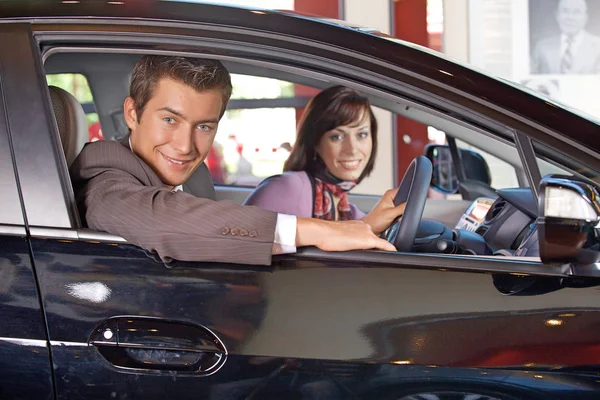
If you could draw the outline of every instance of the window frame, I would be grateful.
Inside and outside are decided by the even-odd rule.
[[[0,69],[0,182],[2,183],[0,193],[0,203],[2,206],[0,212],[0,231],[2,235],[19,233],[21,236],[25,233],[24,229],[18,229],[17,226],[25,226],[25,222],[20,194],[18,184],[18,179],[14,164],[13,148],[10,136],[8,118],[6,110],[3,75],[2,69]],[[2,57],[2,49],[0,49],[0,60]]]
[[[4,98],[16,173],[18,180],[23,210],[29,231],[38,226],[48,226],[58,229],[68,229],[79,225],[75,209],[75,202],[57,127],[54,117],[49,94],[42,68],[40,54],[29,24],[25,23],[0,24],[0,41],[13,43],[20,51],[15,53],[7,47],[0,48],[0,61],[4,78]]]

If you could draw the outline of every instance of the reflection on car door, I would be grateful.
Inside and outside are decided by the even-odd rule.
[[[190,265],[183,267],[178,263],[166,265],[151,254],[131,245],[100,242],[96,240],[82,241],[49,239],[32,239],[32,244],[48,319],[59,397],[70,398],[79,396],[110,398],[112,393],[140,393],[145,398],[179,398],[208,396],[212,385],[219,382],[242,379],[246,372],[235,356],[228,358],[227,353],[238,350],[259,327],[263,318],[265,303],[259,280],[260,274],[243,266],[229,267],[217,264]]]

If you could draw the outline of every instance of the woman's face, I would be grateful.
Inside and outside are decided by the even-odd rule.
[[[321,138],[316,148],[317,153],[323,161],[328,171],[336,177],[342,180],[357,180],[365,169],[371,156],[373,143],[370,128],[370,120],[369,113],[365,112],[362,119],[351,124],[337,127],[325,133]]]

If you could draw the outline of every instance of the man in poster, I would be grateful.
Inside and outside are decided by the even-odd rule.
[[[560,30],[560,34],[542,39],[536,44],[532,55],[531,74],[595,74],[600,72],[600,37],[590,34],[585,28],[588,21],[588,6],[585,0],[559,0],[555,15]]]

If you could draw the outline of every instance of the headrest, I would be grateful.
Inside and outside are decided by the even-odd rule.
[[[75,97],[63,89],[53,86],[49,86],[50,95],[59,132],[64,153],[67,161],[67,165],[70,166],[87,141],[88,137],[88,122],[82,107]]]

